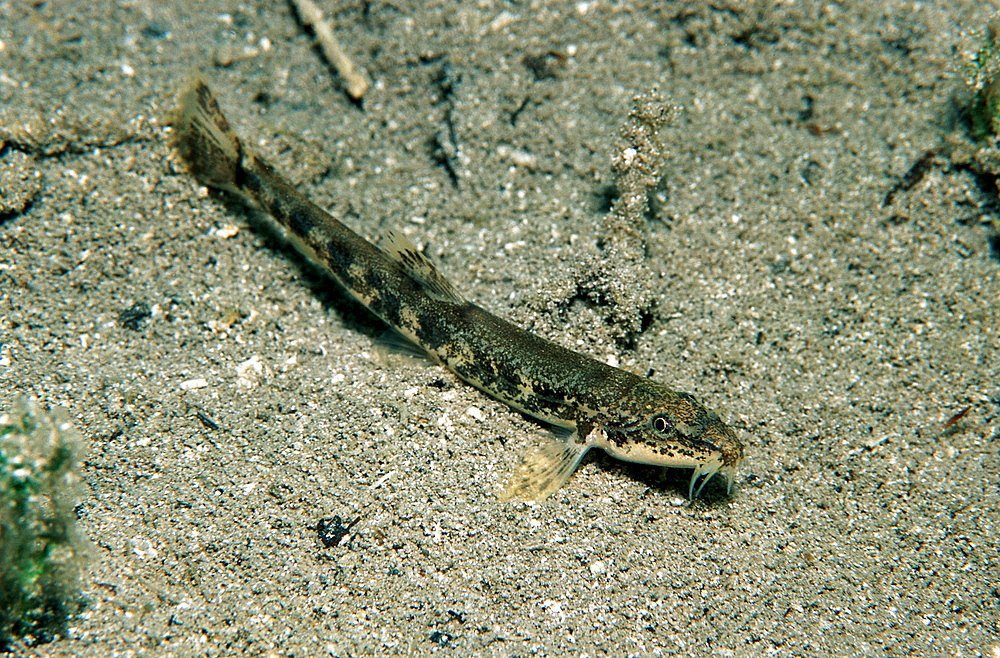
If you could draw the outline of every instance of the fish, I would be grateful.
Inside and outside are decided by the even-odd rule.
[[[731,495],[737,469],[744,460],[744,446],[733,430],[692,395],[578,353],[525,330],[465,299],[434,265],[404,234],[389,230],[377,247],[308,199],[238,137],[206,83],[199,76],[183,87],[169,120],[173,151],[202,185],[234,196],[268,216],[303,256],[319,266],[346,291],[428,359],[446,367],[466,383],[549,427],[552,433],[524,454],[499,498],[542,501],[566,483],[590,449],[599,448],[619,460],[657,466],[693,469],[687,492],[692,501],[717,473],[727,480],[727,495]]]

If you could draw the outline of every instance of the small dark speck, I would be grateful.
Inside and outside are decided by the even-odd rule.
[[[266,91],[261,91],[257,92],[252,98],[252,102],[268,107],[272,105],[275,100],[273,96]]]
[[[1000,261],[1000,233],[997,233],[988,237],[988,241],[990,248],[991,254],[994,259]]]
[[[159,39],[169,37],[170,33],[168,28],[164,24],[156,22],[151,22],[141,29],[141,33],[143,37],[151,39]]]
[[[613,184],[604,185],[594,193],[597,203],[597,210],[602,214],[608,213],[616,201],[622,195],[617,186]]]
[[[822,166],[818,163],[810,159],[801,170],[801,177],[804,183],[810,186],[816,185],[822,174]]]
[[[815,115],[815,107],[814,109],[815,102],[813,96],[806,95],[802,97],[803,108],[799,113],[799,121],[804,122],[812,120]]]
[[[557,78],[557,70],[565,66],[568,59],[566,55],[556,51],[551,50],[537,55],[525,55],[522,59],[522,63],[533,75],[536,81],[553,78]]]
[[[445,647],[455,637],[447,632],[435,631],[429,637],[430,641]]]
[[[895,197],[898,193],[908,191],[921,182],[930,170],[935,166],[936,150],[928,150],[917,160],[903,176],[887,193],[881,206],[885,207],[893,203]]]
[[[360,517],[351,522],[344,524],[343,520],[338,514],[330,519],[321,519],[317,524],[316,531],[320,540],[324,547],[329,548],[339,545],[350,532],[351,528],[360,521]]]
[[[151,308],[149,304],[145,302],[137,302],[130,307],[120,312],[119,317],[119,321],[122,327],[135,331],[141,331],[143,321],[151,316]]]
[[[772,275],[778,275],[783,273],[791,266],[791,260],[786,257],[780,256],[773,261],[770,265],[770,271]]]
[[[220,427],[209,415],[202,411],[196,411],[196,415],[205,427],[212,430],[219,430]]]

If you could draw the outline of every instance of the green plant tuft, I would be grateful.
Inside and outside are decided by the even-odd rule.
[[[987,24],[984,42],[971,59],[971,69],[967,83],[975,90],[975,96],[969,111],[970,128],[974,139],[981,142],[995,140],[1000,134],[1000,17],[996,17]]]
[[[46,642],[65,632],[67,620],[79,611],[83,604],[80,586],[87,545],[78,531],[74,509],[79,481],[75,471],[77,455],[83,448],[83,439],[73,428],[61,406],[46,412],[31,398],[19,398],[9,412],[0,417],[0,653],[19,640],[31,645]]]

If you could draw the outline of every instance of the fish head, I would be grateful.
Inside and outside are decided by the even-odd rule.
[[[604,426],[604,439],[598,445],[616,458],[633,462],[668,467],[695,468],[689,489],[689,496],[697,495],[712,476],[720,472],[726,477],[731,491],[736,469],[741,465],[744,457],[744,447],[734,431],[715,414],[707,409],[688,393],[678,393],[656,383],[647,380],[633,392],[632,399],[624,401],[623,409],[632,408],[617,419],[612,419]],[[694,491],[695,482],[704,475],[704,480],[698,492]]]

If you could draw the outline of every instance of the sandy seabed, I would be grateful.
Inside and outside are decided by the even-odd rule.
[[[959,111],[969,100],[963,63],[982,42],[987,3],[490,3],[349,3],[326,7],[345,46],[376,82],[360,105],[352,103],[287,4],[279,2],[0,2],[0,407],[24,392],[65,407],[88,442],[79,524],[93,544],[86,609],[61,640],[17,651],[41,656],[655,656],[999,656],[1000,652],[1000,287],[995,180],[947,154],[964,131]],[[469,299],[558,342],[692,392],[738,430],[748,453],[730,497],[719,484],[688,505],[687,472],[628,465],[594,453],[565,487],[543,503],[501,502],[496,493],[541,428],[432,365],[386,362],[374,345],[385,327],[253,225],[249,211],[203,189],[171,161],[164,120],[177,89],[200,70],[247,141],[313,199],[369,238],[401,227]],[[602,220],[615,188],[611,162],[633,98],[653,87],[683,110],[662,136],[669,150],[642,235],[657,302],[641,334],[622,342],[604,300],[583,293],[573,263],[601,249]],[[323,545],[316,524],[336,518],[357,524],[334,546]]]

